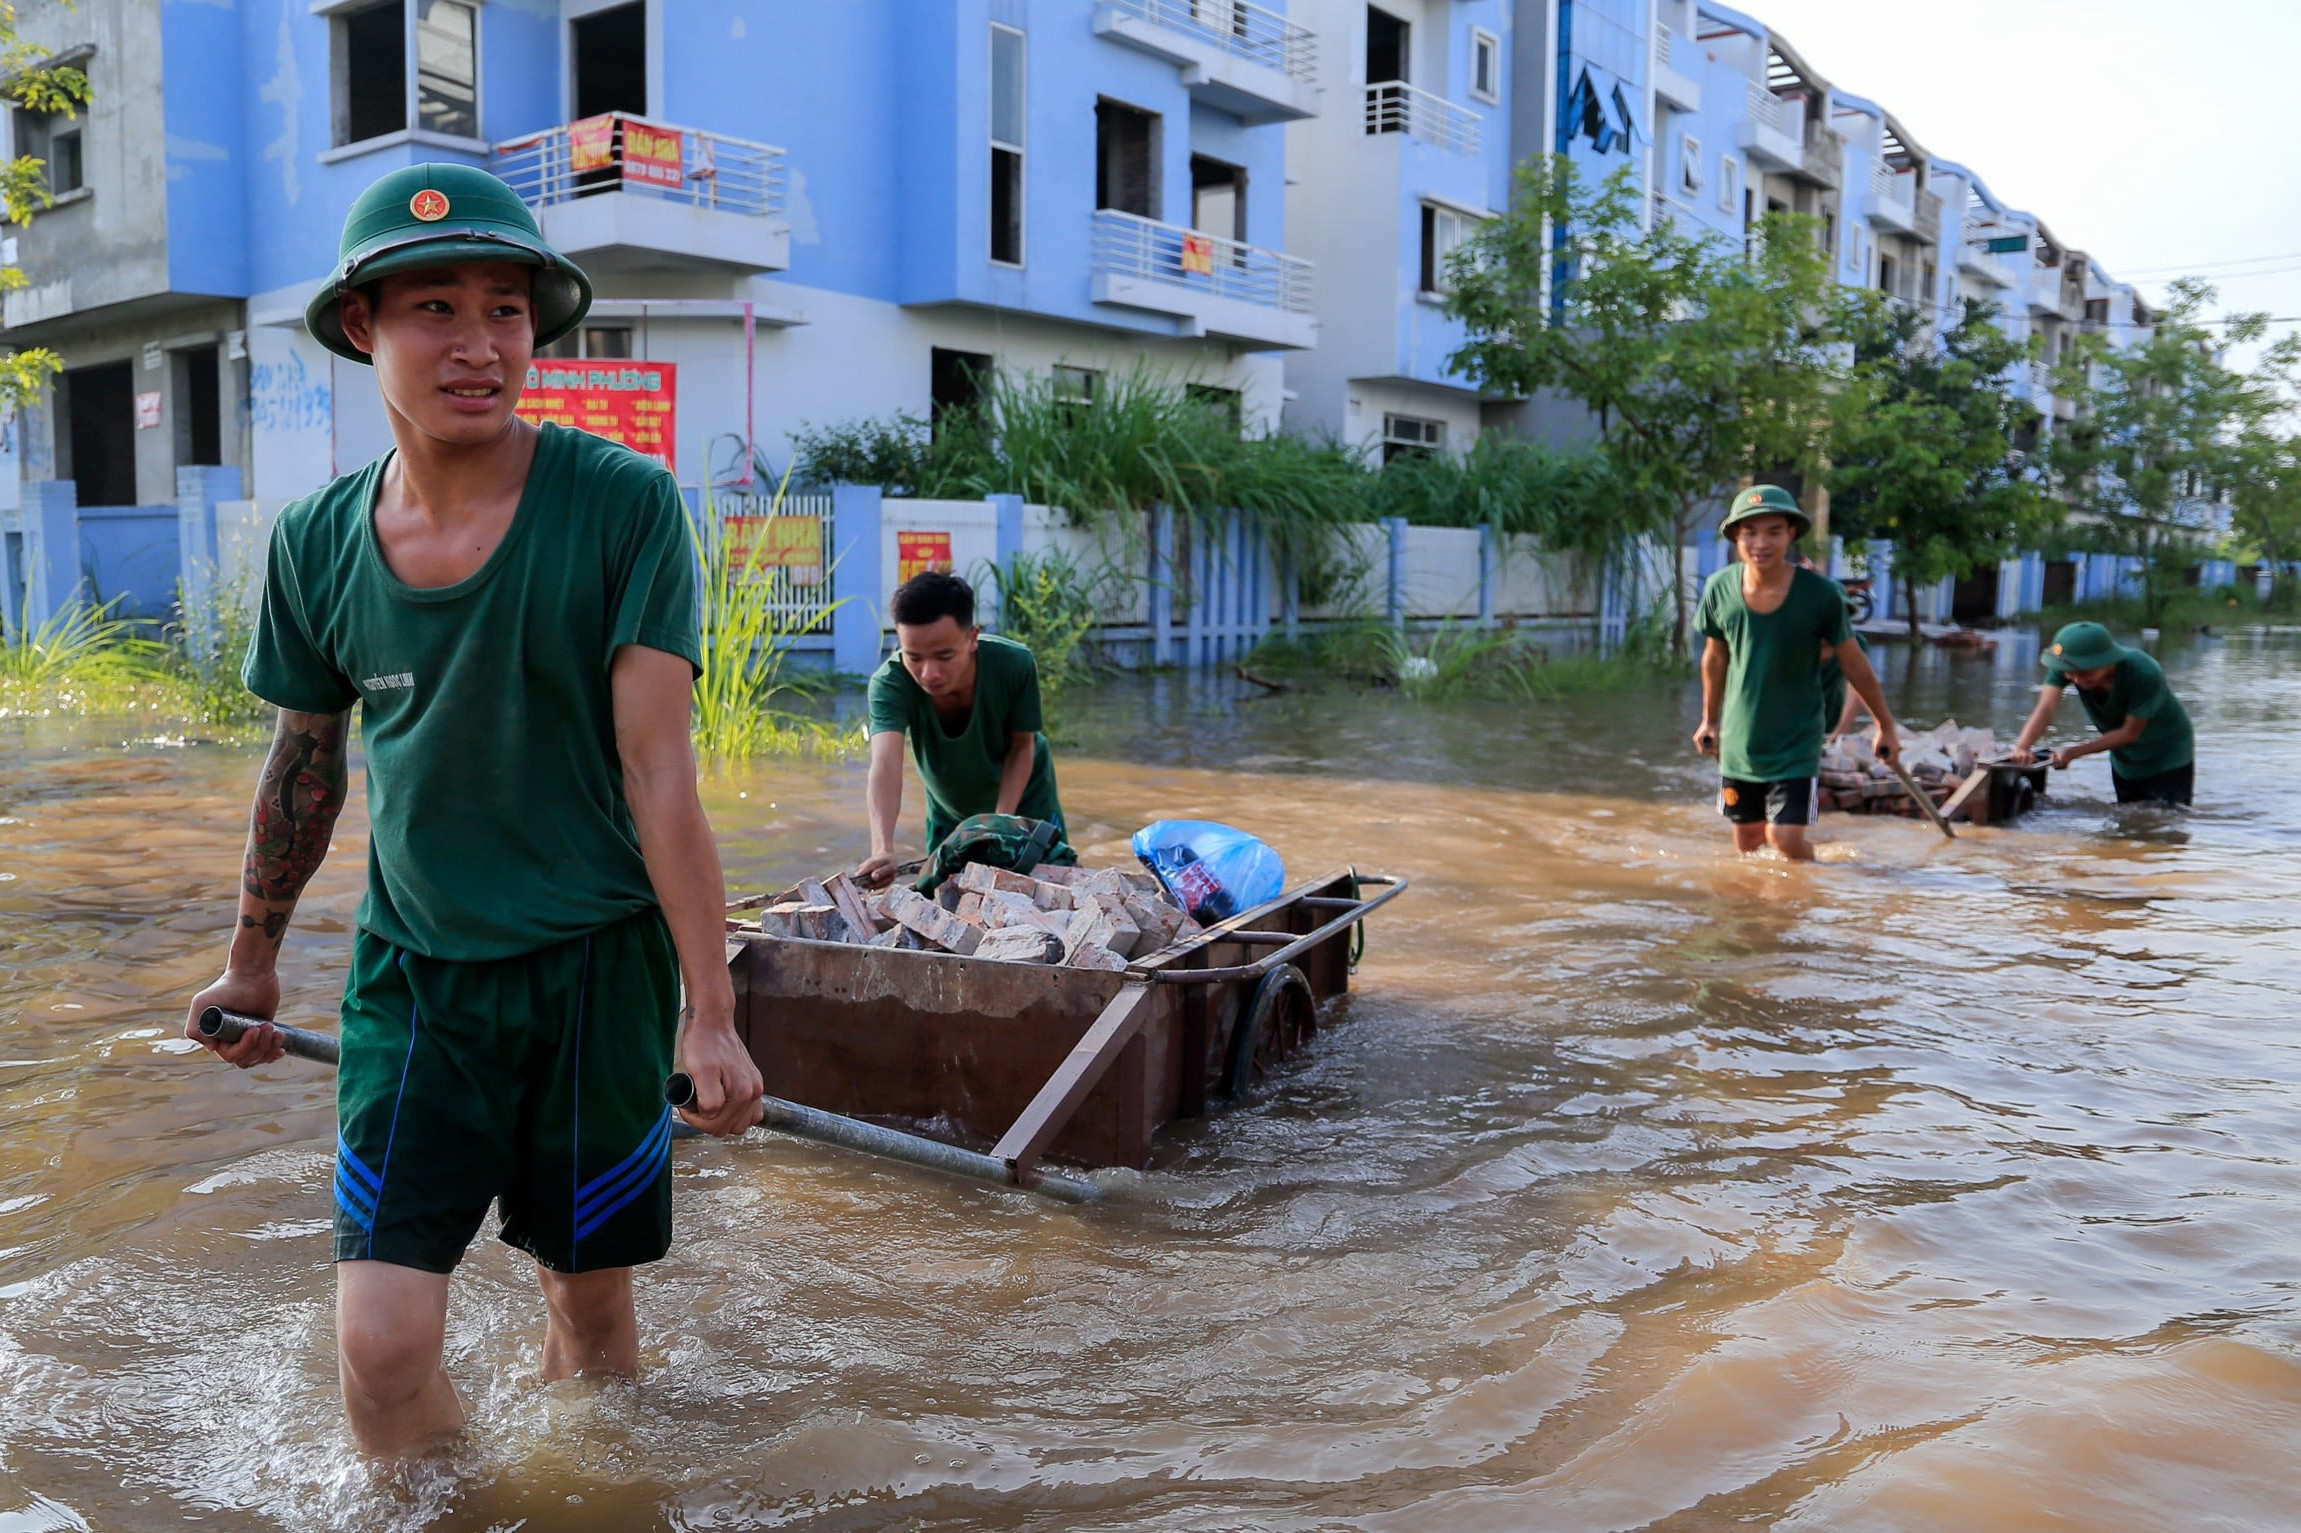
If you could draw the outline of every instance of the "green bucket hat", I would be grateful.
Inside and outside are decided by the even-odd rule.
[[[593,300],[587,274],[547,244],[532,211],[506,183],[484,170],[452,163],[425,163],[401,168],[378,179],[356,201],[345,218],[336,271],[306,307],[306,324],[313,335],[334,354],[362,364],[372,360],[344,334],[339,310],[343,293],[389,274],[455,264],[504,261],[533,266],[532,293],[538,349],[563,337],[579,324]]]
[[[2131,652],[2116,643],[2109,631],[2100,623],[2087,621],[2069,624],[2061,629],[2041,656],[2041,663],[2066,670],[2091,670],[2117,665]]]
[[[1794,537],[1801,537],[1812,530],[1812,520],[1798,505],[1794,497],[1785,489],[1772,485],[1754,485],[1738,493],[1732,502],[1727,516],[1720,525],[1720,534],[1730,539],[1734,529],[1739,523],[1764,515],[1782,515],[1795,525]]]

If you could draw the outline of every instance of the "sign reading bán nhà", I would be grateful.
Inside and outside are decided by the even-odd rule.
[[[946,531],[898,531],[896,535],[898,556],[897,585],[906,582],[919,574],[932,570],[950,571],[953,567],[952,534]]]
[[[676,472],[676,363],[647,361],[539,359],[531,364],[516,413],[534,423],[551,422],[589,431],[642,453]]]

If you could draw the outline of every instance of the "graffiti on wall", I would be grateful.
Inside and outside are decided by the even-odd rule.
[[[301,355],[291,349],[280,360],[257,362],[251,369],[251,413],[256,430],[286,432],[325,431],[332,421],[332,388],[327,378],[312,372]]]

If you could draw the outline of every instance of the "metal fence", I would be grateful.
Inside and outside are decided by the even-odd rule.
[[[618,113],[608,120],[557,126],[527,137],[495,145],[490,168],[532,207],[540,208],[610,191],[636,192],[667,201],[744,215],[773,218],[782,215],[786,186],[786,152],[780,147]],[[591,135],[579,150],[578,135]]]
[[[811,624],[828,633],[825,614],[833,601],[832,565],[834,544],[833,497],[828,493],[784,494],[779,503],[772,485],[749,489],[714,489],[711,501],[721,520],[721,536],[729,541],[729,567],[733,577],[769,587],[768,606],[780,628],[791,632]],[[786,521],[812,520],[815,525],[811,540],[804,529],[773,524]],[[811,544],[812,558],[801,555]]]
[[[1249,62],[1278,70],[1303,83],[1314,83],[1316,72],[1316,36],[1311,30],[1248,0],[1102,0],[1108,9],[1192,36]]]
[[[1399,80],[1370,84],[1366,87],[1365,130],[1368,134],[1403,133],[1451,151],[1473,156],[1481,152],[1482,132],[1480,115]]]
[[[1093,270],[1171,283],[1296,314],[1311,312],[1313,264],[1306,259],[1105,208],[1094,213]]]

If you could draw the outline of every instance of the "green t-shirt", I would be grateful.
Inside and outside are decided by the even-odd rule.
[[[2098,693],[2078,688],[2078,697],[2095,727],[2104,733],[2121,727],[2130,716],[2146,719],[2149,724],[2137,741],[2109,752],[2115,774],[2133,781],[2191,765],[2194,758],[2194,738],[2190,719],[2169,686],[2159,663],[2148,654],[2130,650],[2115,668],[2107,687]],[[2057,661],[2048,662],[2047,686],[2070,685],[2067,669]]]
[[[927,845],[931,851],[967,816],[995,812],[1006,754],[1014,733],[1036,734],[1033,771],[1016,813],[1034,819],[1062,821],[1050,751],[1045,737],[1036,661],[1027,645],[985,634],[979,639],[974,704],[958,734],[947,733],[930,697],[904,667],[900,654],[892,655],[872,677],[868,691],[868,725],[870,733],[906,732],[928,798]]]
[[[633,643],[699,662],[695,569],[683,498],[668,471],[635,453],[585,432],[544,425],[521,501],[501,543],[477,573],[447,588],[413,589],[391,573],[374,532],[373,511],[388,456],[281,511],[272,538],[264,601],[242,676],[255,694],[292,712],[337,713],[359,704],[366,755],[371,844],[369,881],[358,924],[390,943],[436,959],[471,962],[507,958],[583,936],[657,903],[624,794],[608,674],[617,647]]]
[[[1822,643],[1841,643],[1852,634],[1844,592],[1837,582],[1807,569],[1793,569],[1791,586],[1780,606],[1770,613],[1754,613],[1745,602],[1742,585],[1745,566],[1735,562],[1712,576],[1705,585],[1699,609],[1698,631],[1725,644],[1731,656],[1719,720],[1721,773],[1728,778],[1762,783],[1813,776],[1819,769],[1825,728],[1819,654]]]

